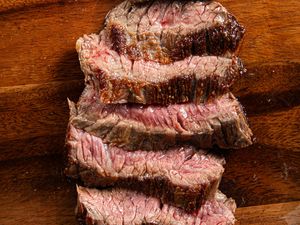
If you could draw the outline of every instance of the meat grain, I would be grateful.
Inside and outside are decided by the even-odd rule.
[[[78,194],[77,207],[77,215],[81,220],[84,223],[88,225],[133,225],[131,224],[140,225],[187,225],[191,224],[196,225],[230,225],[234,224],[235,220],[233,213],[235,212],[236,206],[234,200],[226,198],[226,196],[219,192],[215,195],[214,199],[206,201],[202,207],[193,213],[188,213],[183,210],[161,203],[157,198],[145,196],[136,192],[119,189],[107,190],[100,190],[78,187],[77,190]]]
[[[68,156],[68,166],[66,169],[66,174],[71,177],[79,179],[88,187],[104,187],[113,186],[122,187],[131,190],[135,190],[150,196],[155,196],[165,203],[183,208],[188,211],[197,209],[202,204],[203,200],[208,199],[215,195],[224,170],[223,166],[226,162],[222,157],[199,150],[189,146],[173,148],[168,150],[152,151],[145,151],[141,150],[133,151],[127,151],[123,149],[104,144],[101,139],[70,125],[67,136]]]
[[[70,123],[75,126],[103,139],[103,142],[107,143],[130,150],[142,149],[145,150],[167,149],[173,146],[185,144],[193,145],[198,148],[211,148],[215,146],[226,149],[231,148],[235,149],[245,147],[252,144],[252,132],[249,127],[241,106],[235,97],[230,93],[224,95],[218,98],[212,99],[208,102],[200,104],[189,103],[179,104],[174,104],[166,106],[152,105],[147,106],[132,104],[104,104],[100,102],[96,91],[87,87],[84,91],[77,105],[71,102],[70,103],[71,112]]]
[[[153,62],[142,59],[137,61],[132,61],[125,55],[120,54],[113,50],[108,40],[106,40],[102,32],[100,35],[93,34],[84,36],[78,40],[76,46],[78,52],[82,70],[85,74],[85,79],[86,83],[92,86],[99,94],[99,99],[104,103],[129,103],[152,104],[159,104],[166,105],[172,103],[195,102],[204,102],[210,97],[217,96],[227,92],[234,82],[242,76],[245,71],[242,63],[239,58],[235,57],[229,58],[214,56],[191,56],[179,61],[165,65],[157,62]]]

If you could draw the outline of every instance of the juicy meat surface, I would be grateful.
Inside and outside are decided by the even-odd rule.
[[[136,61],[130,60],[127,56],[119,54],[110,48],[113,48],[101,33],[100,36],[95,34],[87,35],[77,40],[76,47],[78,52],[82,70],[85,74],[86,83],[92,85],[99,94],[99,99],[104,103],[125,103],[129,102],[133,103],[150,104],[163,104],[187,102],[203,102],[211,96],[216,96],[228,91],[229,87],[233,84],[235,80],[241,77],[245,70],[240,60],[236,57],[228,58],[213,56],[191,56],[179,61],[166,65],[155,62],[147,61],[143,59]]]
[[[139,191],[159,198],[164,202],[189,210],[193,210],[199,207],[204,199],[207,199],[214,195],[218,187],[222,175],[224,171],[223,165],[226,161],[221,157],[202,151],[197,151],[192,147],[181,147],[171,149],[167,151],[163,150],[159,151],[145,151],[141,150],[133,151],[127,151],[121,148],[111,146],[104,144],[100,138],[91,135],[70,125],[68,131],[66,143],[68,148],[68,166],[65,171],[68,176],[81,180],[85,186],[94,187],[105,187],[113,185]]]
[[[77,105],[69,101],[71,111],[70,124],[75,126],[103,139],[104,142],[130,150],[142,149],[147,150],[166,149],[170,147],[185,144],[190,144],[200,148],[210,148],[215,145],[221,148],[241,148],[252,144],[252,133],[249,127],[242,109],[241,105],[233,95],[229,93],[205,103],[199,104],[190,103],[167,105],[169,106],[150,105],[148,106],[131,104],[104,104],[100,103],[96,92],[91,88],[87,87],[84,91]]]
[[[220,192],[215,195],[214,199],[207,200],[201,208],[192,213],[188,213],[178,208],[166,204],[162,204],[159,199],[152,197],[148,197],[142,194],[135,192],[121,189],[103,190],[90,189],[81,187],[77,187],[78,198],[76,211],[79,219],[84,223],[88,225],[100,225],[104,224],[109,225],[144,225],[146,224],[157,225],[232,225],[235,221],[234,214],[236,207],[234,200],[228,198]]]
[[[130,59],[135,60],[144,59],[148,61],[155,61],[166,64],[175,61],[180,60],[192,55],[209,55],[230,56],[237,51],[239,44],[243,37],[245,30],[237,21],[234,16],[227,11],[220,3],[213,1],[184,1],[180,0],[166,1],[144,1],[144,3],[134,4],[131,0],[123,2],[110,11],[105,20],[105,30],[106,34],[112,43],[114,48],[118,53],[127,55]]]

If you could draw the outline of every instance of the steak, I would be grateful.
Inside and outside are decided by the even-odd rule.
[[[183,208],[189,211],[199,207],[204,199],[209,199],[214,195],[219,185],[220,180],[224,170],[223,166],[225,162],[224,158],[202,151],[197,151],[192,147],[180,147],[167,150],[155,151],[127,151],[123,149],[104,144],[101,139],[70,125],[68,132],[66,144],[68,148],[68,166],[65,171],[68,176],[79,179],[85,186],[92,187],[105,187],[114,185],[120,187],[141,192],[150,196],[154,196],[161,199],[164,203],[168,203],[175,206]]]
[[[113,49],[119,53],[127,55],[129,59],[136,60],[144,59],[148,61],[156,61],[165,64],[186,58],[192,55],[207,55],[230,56],[237,51],[239,44],[243,37],[245,30],[237,21],[234,16],[227,11],[220,3],[212,1],[184,1],[180,0],[166,1],[147,1],[143,3],[133,4],[131,0],[122,2],[107,15],[105,23],[105,31],[112,44]]]
[[[78,218],[84,223],[88,225],[100,225],[104,224],[109,225],[143,225],[147,224],[156,225],[218,225],[234,225],[235,219],[233,214],[236,208],[234,200],[226,198],[226,196],[219,192],[215,195],[214,199],[209,200],[199,209],[192,213],[188,213],[182,210],[166,204],[162,204],[157,198],[146,196],[137,192],[120,189],[104,190],[100,190],[77,187],[78,198],[76,210]]]
[[[124,103],[161,104],[165,105],[170,103],[195,102],[203,102],[211,96],[216,96],[228,92],[229,87],[245,72],[244,68],[239,58],[235,57],[229,58],[214,56],[191,56],[179,61],[166,65],[155,62],[147,61],[143,59],[136,61],[130,60],[127,56],[118,54],[116,51],[112,50],[112,46],[101,32],[100,36],[95,34],[87,35],[77,41],[76,48],[78,52],[82,70],[85,74],[86,83],[92,85],[97,92],[102,103]]]
[[[252,133],[247,122],[241,106],[234,96],[230,93],[224,95],[220,97],[201,104],[188,103],[182,104],[175,104],[166,106],[152,105],[147,106],[132,104],[104,104],[100,103],[96,92],[91,88],[87,87],[84,91],[77,105],[69,101],[71,112],[70,123],[75,126],[103,139],[103,142],[112,144],[116,146],[131,150],[141,149],[146,150],[166,149],[170,147],[185,144],[193,145],[199,148],[210,148],[215,145],[221,148],[243,148],[253,143],[251,139]]]

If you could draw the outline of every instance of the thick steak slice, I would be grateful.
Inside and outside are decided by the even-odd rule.
[[[192,147],[180,147],[167,150],[155,151],[127,151],[121,148],[111,146],[104,144],[100,138],[91,135],[70,125],[68,131],[66,143],[68,148],[68,166],[65,171],[68,176],[81,180],[85,186],[94,187],[104,187],[114,185],[132,190],[136,190],[143,193],[160,198],[164,202],[189,210],[193,210],[199,207],[204,199],[208,199],[215,194],[224,169],[222,165],[226,163],[223,158],[203,151],[197,151]]]
[[[230,56],[236,51],[244,34],[245,30],[237,21],[220,3],[212,1],[187,1],[177,0],[165,1],[147,1],[143,3],[132,4],[132,1],[125,1],[113,9],[106,17],[106,26],[105,31],[112,44],[113,49],[119,53],[127,55],[130,59],[135,60],[143,59],[152,61],[156,61],[164,64],[183,59],[192,55],[207,55]]]
[[[162,204],[157,198],[146,196],[137,192],[120,189],[104,190],[89,189],[82,187],[77,187],[78,198],[76,212],[80,221],[88,225],[143,225],[147,224],[156,225],[232,225],[235,221],[234,214],[236,207],[234,200],[228,198],[219,191],[214,198],[205,202],[200,209],[192,213],[188,213],[183,210],[166,204]]]
[[[228,58],[213,56],[192,56],[176,62],[167,65],[163,65],[159,63],[142,60],[134,61],[123,55],[119,55],[116,51],[112,50],[108,42],[102,34],[98,35],[86,35],[77,41],[76,48],[78,52],[82,70],[86,76],[86,83],[93,85],[94,89],[98,91],[101,102],[106,103],[127,103],[125,102],[148,104],[163,104],[187,102],[204,102],[208,97],[219,95],[228,91],[228,89],[234,82],[238,78],[243,74],[244,70],[242,63],[237,57]]]
[[[131,150],[140,149],[147,150],[166,149],[173,146],[185,144],[193,145],[200,148],[210,148],[215,145],[221,148],[241,148],[252,144],[251,138],[252,134],[245,117],[241,105],[233,95],[229,93],[205,103],[199,104],[189,103],[164,106],[152,105],[147,106],[131,104],[103,104],[99,102],[96,92],[92,89],[87,87],[84,91],[77,105],[71,102],[70,103],[71,114],[70,123],[75,126],[103,139],[104,143],[110,143],[116,146]]]

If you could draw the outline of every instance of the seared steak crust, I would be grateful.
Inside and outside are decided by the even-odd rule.
[[[97,92],[87,86],[76,107],[74,103],[69,102],[72,114],[70,119],[70,123],[75,126],[103,139],[104,142],[130,150],[142,149],[145,150],[167,149],[173,146],[185,144],[191,144],[200,148],[210,148],[215,145],[221,148],[240,148],[245,147],[251,144],[252,133],[247,122],[241,106],[234,96],[230,93],[224,95],[215,99],[211,99],[208,103],[198,104],[190,103],[161,106],[156,105],[150,106],[122,104],[108,105],[100,103],[97,96]]]
[[[111,50],[111,46],[107,41],[102,34],[98,35],[93,34],[79,39],[76,44],[82,69],[86,76],[86,83],[93,85],[95,89],[99,92],[99,99],[104,103],[123,103],[164,104],[190,102],[205,102],[209,97],[220,95],[228,91],[229,87],[246,71],[238,57],[228,58],[213,56],[206,56],[202,57],[196,56],[192,56],[176,62],[167,65],[163,65],[159,63],[142,60],[136,61],[132,61],[123,55],[119,55],[116,51]]]
[[[150,196],[154,196],[161,199],[165,203],[183,208],[188,211],[194,210],[200,206],[203,200],[214,196],[219,184],[224,169],[222,165],[226,163],[223,158],[200,150],[196,151],[193,147],[181,147],[171,149],[152,152],[139,150],[135,151],[127,151],[121,148],[111,146],[104,144],[100,138],[91,135],[70,125],[67,136],[68,158],[68,166],[65,171],[68,176],[80,179],[87,187],[105,187],[114,185],[128,189],[138,191]]]
[[[245,30],[237,21],[234,16],[227,11],[221,4],[213,1],[184,1],[176,0],[174,1],[144,1],[144,3],[133,4],[132,1],[125,1],[113,9],[106,17],[106,26],[105,30],[107,35],[111,41],[113,49],[119,53],[124,54],[133,60],[139,60],[141,59],[155,61],[162,63],[169,63],[180,60],[192,55],[208,55],[229,56],[236,52],[240,42],[243,37]]]

